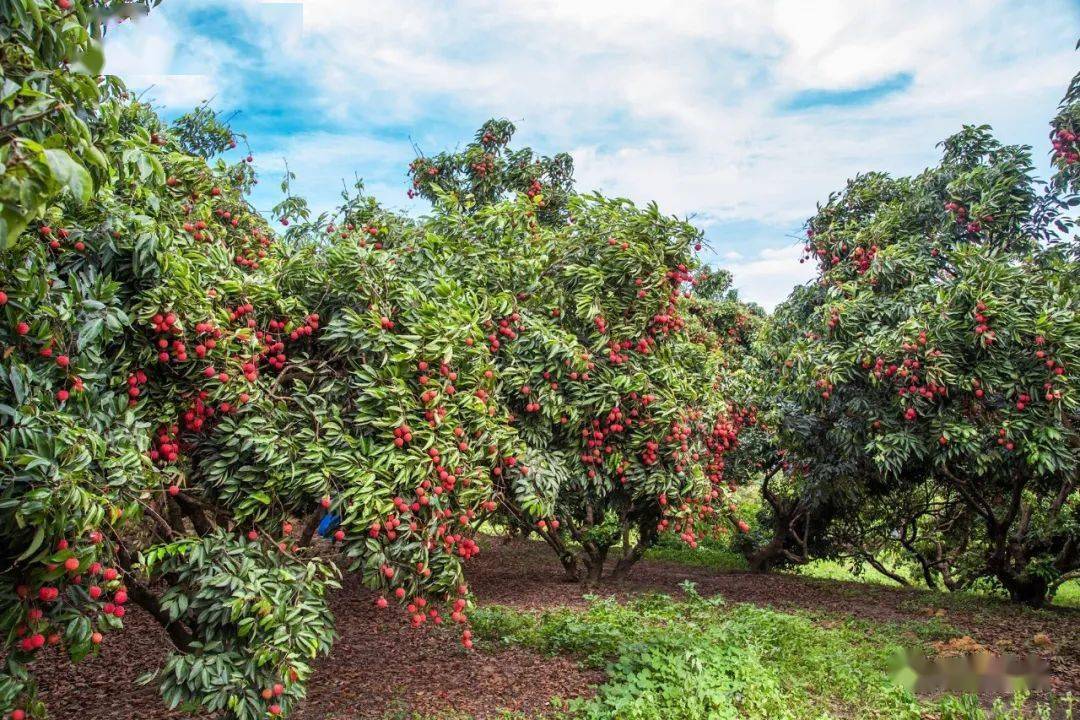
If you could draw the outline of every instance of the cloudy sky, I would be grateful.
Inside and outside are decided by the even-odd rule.
[[[232,126],[247,135],[262,179],[253,201],[263,211],[277,203],[285,159],[298,177],[294,187],[319,210],[333,206],[345,181],[360,175],[370,191],[391,207],[421,213],[424,201],[406,199],[406,168],[418,149],[428,154],[464,143],[487,117],[509,117],[519,128],[517,140],[548,154],[566,150],[575,157],[579,187],[659,203],[664,211],[692,218],[707,234],[706,260],[730,269],[743,296],[771,307],[808,276],[798,261],[798,230],[815,206],[854,173],[872,169],[906,175],[935,161],[936,143],[966,123],[990,123],[1005,142],[1033,145],[1039,166],[1046,169],[1047,124],[1069,79],[1079,67],[1080,3],[1075,0],[828,1],[682,0],[672,3],[631,0],[486,0],[166,0],[147,20],[117,28],[108,36],[107,67],[174,116],[209,97],[220,111],[238,111]]]

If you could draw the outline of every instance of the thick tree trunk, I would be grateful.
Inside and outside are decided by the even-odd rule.
[[[610,574],[612,580],[623,580],[635,564],[642,559],[647,550],[655,543],[657,535],[655,518],[649,517],[638,523],[639,539],[631,550],[626,547],[628,533],[624,533],[624,540],[623,553]]]
[[[769,572],[779,564],[784,558],[785,530],[777,528],[771,541],[746,556],[749,568],[752,572],[759,573]]]
[[[565,573],[564,577],[564,581],[574,583],[581,582],[582,578],[577,557],[569,553],[560,553],[559,559],[564,568]]]
[[[204,537],[210,534],[214,530],[214,526],[206,514],[203,508],[195,501],[184,493],[180,493],[173,498],[184,515],[191,521],[192,525],[196,532],[200,537]]]
[[[591,564],[587,563],[585,574],[581,581],[584,588],[589,589],[597,587],[602,579],[603,571],[603,564]]]
[[[761,494],[772,509],[773,519],[773,537],[767,544],[748,553],[746,557],[750,570],[754,572],[767,572],[773,569],[784,560],[800,559],[787,550],[788,540],[803,546],[802,562],[808,559],[807,543],[809,539],[809,526],[804,533],[804,537],[800,539],[795,529],[795,523],[803,521],[809,522],[809,513],[800,499],[785,501],[769,489],[769,481],[780,468],[778,464],[764,477],[761,488]]]
[[[1019,577],[1009,573],[1002,573],[998,577],[1008,592],[1012,601],[1022,603],[1035,608],[1041,608],[1045,603],[1049,588],[1049,584],[1045,579],[1028,574]]]
[[[584,549],[582,558],[585,568],[585,573],[581,583],[587,588],[591,588],[597,586],[602,578],[604,566],[608,551],[608,547],[594,547]]]
[[[537,533],[554,551],[565,571],[564,582],[579,582],[583,580],[578,556],[566,547],[559,532],[551,529]]]
[[[320,508],[309,516],[301,530],[301,533],[298,545],[303,548],[309,547],[314,539],[314,536],[324,516],[326,511]]]
[[[166,518],[173,529],[178,534],[186,534],[186,528],[184,516],[176,502],[171,498],[167,498],[166,503]]]
[[[640,560],[644,553],[640,553],[632,552],[632,553],[619,559],[609,575],[612,580],[624,580],[627,576],[631,568]]]

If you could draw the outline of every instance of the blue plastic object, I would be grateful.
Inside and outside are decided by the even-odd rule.
[[[327,537],[339,527],[340,523],[340,518],[338,515],[331,513],[327,513],[319,524],[317,532],[323,537]]]

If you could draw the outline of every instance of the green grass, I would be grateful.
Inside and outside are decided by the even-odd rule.
[[[855,565],[829,560],[817,560],[795,568],[791,572],[807,577],[852,582],[856,582],[897,587],[899,583],[866,564]],[[1054,595],[1052,606],[1080,608],[1080,581],[1073,580],[1063,584]],[[884,561],[889,570],[908,578],[915,587],[927,589],[921,579],[913,576],[902,568],[895,567]],[[966,596],[980,598],[986,597],[988,592],[972,590],[948,594],[942,592],[942,596],[958,598]]]
[[[571,701],[565,716],[583,720],[724,720],[766,718],[785,720],[844,718],[915,720],[931,709],[944,720],[1025,717],[1003,705],[999,714],[976,714],[969,700],[951,697],[929,705],[889,678],[890,663],[913,636],[925,641],[954,633],[949,627],[920,627],[927,624],[885,625],[839,618],[819,623],[807,615],[783,613],[747,604],[725,604],[721,598],[704,599],[688,584],[684,601],[661,595],[646,596],[623,604],[594,598],[586,611],[559,609],[536,615],[499,606],[482,607],[472,615],[474,631],[483,644],[513,644],[549,654],[568,654],[593,667],[606,668],[609,677],[592,699]]]
[[[854,567],[849,563],[830,560],[815,560],[792,570],[798,574],[808,577],[892,586],[899,586],[899,583],[870,566],[863,564]],[[897,572],[914,583],[919,584],[919,579],[890,567],[890,571]]]
[[[1080,608],[1080,580],[1072,580],[1061,585],[1054,597],[1053,604],[1065,607]]]
[[[690,566],[707,567],[722,571],[747,570],[747,562],[743,555],[726,547],[703,544],[694,550],[683,542],[673,541],[666,541],[658,544],[648,550],[645,557],[654,560],[674,562]]]

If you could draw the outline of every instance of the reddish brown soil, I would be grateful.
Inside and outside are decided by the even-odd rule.
[[[409,630],[397,614],[373,609],[371,593],[349,579],[332,600],[341,636],[330,656],[319,661],[304,705],[292,716],[298,720],[356,720],[407,717],[412,711],[444,719],[458,713],[482,718],[496,717],[504,708],[532,715],[545,714],[552,697],[566,698],[587,694],[603,675],[580,669],[569,659],[543,657],[520,649],[465,653],[455,640],[439,634]],[[1032,612],[994,601],[956,601],[920,591],[803,578],[798,576],[731,573],[646,560],[635,568],[628,583],[601,586],[593,592],[623,596],[652,591],[676,593],[682,580],[693,580],[703,595],[720,594],[729,600],[810,612],[823,618],[849,616],[876,622],[919,622],[936,613],[940,620],[991,649],[1018,651],[1038,650],[1050,658],[1055,690],[1080,692],[1080,611],[1059,609]],[[148,616],[134,608],[125,619],[126,631],[107,636],[101,655],[73,666],[54,653],[38,661],[39,686],[53,718],[68,720],[173,720],[190,716],[163,710],[155,688],[135,686],[133,680],[158,662],[168,650],[165,635]],[[581,587],[563,582],[561,569],[543,545],[493,540],[467,570],[478,601],[532,609],[584,605]],[[1034,645],[1048,639],[1050,647]]]
[[[544,713],[553,697],[568,698],[589,693],[591,686],[603,680],[602,673],[582,670],[571,659],[545,657],[524,650],[509,648],[490,653],[465,651],[460,644],[458,630],[437,633],[416,631],[407,626],[400,614],[373,608],[373,595],[350,578],[332,602],[341,635],[330,656],[320,661],[308,689],[308,699],[294,717],[298,720],[346,720],[381,718],[411,711],[429,713],[441,719],[451,711],[478,718],[496,717],[504,710],[520,711],[530,715]]]

